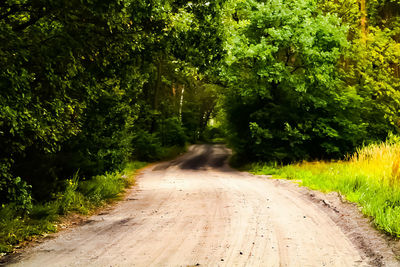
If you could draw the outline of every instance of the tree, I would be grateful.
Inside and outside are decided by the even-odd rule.
[[[230,25],[227,31],[226,49],[228,54],[222,74],[229,86],[225,106],[233,135],[231,139],[238,152],[249,159],[277,160],[282,161],[321,157],[339,157],[361,143],[366,134],[366,125],[359,116],[360,98],[352,88],[342,86],[337,71],[337,66],[342,52],[347,45],[346,36],[346,28],[340,24],[338,17],[320,12],[313,1],[306,0],[290,1],[273,0],[265,2],[249,1],[237,1],[233,9],[231,2],[226,17],[226,24]]]
[[[400,84],[399,63],[400,9],[400,3],[396,1],[364,1],[346,0],[341,3],[330,1],[320,1],[320,6],[324,13],[335,13],[340,17],[343,23],[348,25],[349,29],[347,37],[350,44],[342,54],[341,62],[338,67],[343,85],[355,90],[362,100],[360,111],[361,116],[367,125],[368,135],[364,141],[384,140],[390,132],[398,132],[399,122],[399,93],[398,89]]]

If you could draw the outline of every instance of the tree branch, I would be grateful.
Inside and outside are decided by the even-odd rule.
[[[301,68],[304,68],[308,66],[306,65],[298,65],[297,67],[296,65],[290,73],[292,74],[296,71]]]

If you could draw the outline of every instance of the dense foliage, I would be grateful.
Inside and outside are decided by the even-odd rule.
[[[400,52],[399,37],[400,5],[398,1],[359,1],[352,0],[336,1],[291,0],[287,1],[276,0],[264,1],[244,0],[227,2],[224,20],[226,35],[225,49],[227,54],[222,70],[222,76],[227,85],[225,104],[227,120],[231,134],[231,142],[241,159],[275,161],[286,162],[295,160],[323,158],[337,158],[351,152],[362,143],[385,139],[389,132],[397,132],[399,124],[400,83],[399,66]]]

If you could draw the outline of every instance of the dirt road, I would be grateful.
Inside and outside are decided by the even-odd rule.
[[[13,266],[208,266],[363,266],[376,265],[399,266],[385,242],[352,205],[341,202],[335,194],[326,195],[301,188],[291,182],[268,179],[232,170],[225,163],[230,151],[221,145],[198,145],[191,147],[188,153],[174,161],[164,163],[145,169],[138,178],[137,186],[128,194],[127,198],[108,211],[92,217],[86,224],[64,231],[56,237],[28,250],[14,261]]]

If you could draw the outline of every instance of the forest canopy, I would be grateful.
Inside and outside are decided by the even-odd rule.
[[[288,162],[309,159],[341,158],[362,144],[386,139],[388,134],[398,134],[400,95],[400,0],[343,0],[339,1],[323,0],[249,0],[185,1],[163,0],[138,1],[133,0],[0,0],[0,204],[13,203],[22,209],[29,209],[32,199],[43,202],[65,187],[65,181],[77,172],[88,179],[96,175],[121,169],[130,160],[154,161],[165,157],[171,150],[199,141],[209,141],[223,135],[242,162],[258,160]]]

